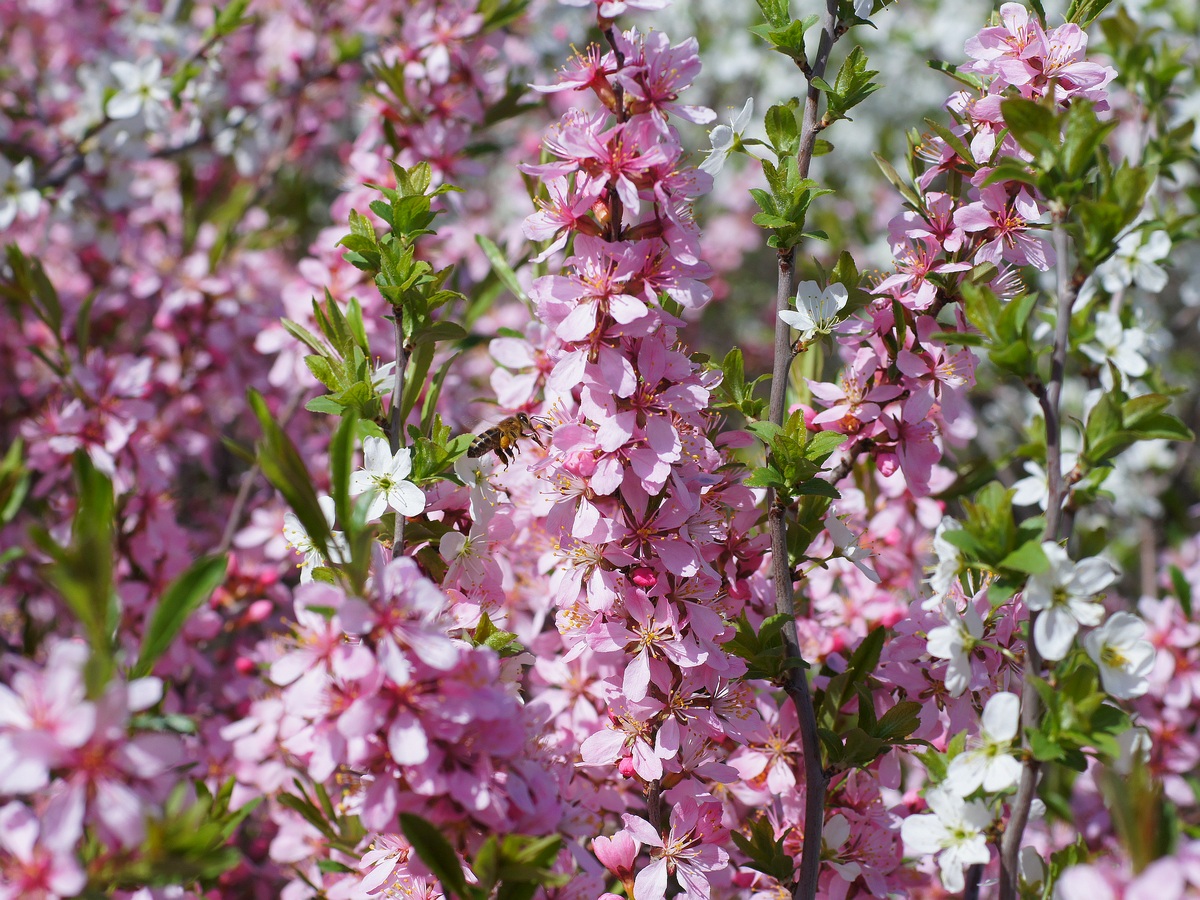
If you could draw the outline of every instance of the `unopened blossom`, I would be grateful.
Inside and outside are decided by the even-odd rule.
[[[715,177],[719,173],[747,127],[753,113],[754,99],[749,97],[741,110],[732,116],[730,125],[721,124],[713,128],[709,135],[712,148],[698,168]]]
[[[794,301],[795,310],[785,310],[777,313],[781,320],[800,333],[800,341],[809,342],[818,334],[823,335],[829,333],[838,320],[838,314],[848,303],[848,293],[845,286],[835,282],[822,289],[813,281],[799,283]]]
[[[1148,676],[1154,665],[1155,651],[1153,645],[1146,638],[1147,631],[1145,623],[1136,615],[1122,611],[1113,614],[1104,624],[1084,637],[1085,650],[1099,668],[1104,689],[1119,700],[1142,696],[1149,688]]]
[[[639,845],[627,831],[619,831],[611,837],[597,836],[592,840],[592,850],[603,865],[613,874],[624,882],[632,881],[635,863],[639,850]]]
[[[412,470],[411,449],[402,446],[393,454],[386,438],[368,437],[364,441],[364,467],[351,475],[350,492],[354,497],[366,492],[371,498],[367,514],[369,519],[379,518],[389,507],[405,517],[417,516],[425,510],[426,502],[424,493],[409,481],[405,480]]]
[[[988,793],[999,792],[1016,785],[1021,773],[1020,763],[1009,753],[1018,731],[1020,702],[1018,696],[1010,692],[1001,692],[992,696],[984,707],[979,738],[981,745],[965,751],[951,760],[943,786],[959,796],[966,797],[981,787]]]
[[[105,104],[105,112],[110,119],[130,119],[144,112],[148,125],[155,126],[165,120],[165,104],[170,100],[169,82],[162,77],[162,60],[155,56],[136,63],[123,60],[114,61],[110,66],[110,71],[118,83],[118,90]]]
[[[990,855],[984,830],[992,823],[992,815],[984,804],[978,801],[966,801],[951,792],[941,789],[932,789],[925,795],[931,813],[910,816],[904,819],[901,826],[901,834],[907,852],[916,855],[937,854],[943,887],[950,892],[962,891],[965,884],[963,869],[971,865],[989,863]]]
[[[0,155],[0,232],[8,229],[18,217],[31,218],[37,215],[42,203],[42,196],[34,186],[33,160],[27,158],[13,166],[6,157]]]
[[[973,603],[969,601],[961,615],[952,601],[947,600],[942,607],[947,624],[930,630],[928,634],[928,651],[931,656],[948,661],[945,679],[947,689],[951,697],[958,697],[965,691],[969,683],[971,674],[970,654],[983,634],[983,622]]]
[[[1076,563],[1071,561],[1065,549],[1055,542],[1043,542],[1042,548],[1049,562],[1048,570],[1030,577],[1024,593],[1024,603],[1029,610],[1040,613],[1034,625],[1034,644],[1045,659],[1055,661],[1066,657],[1080,625],[1097,626],[1104,617],[1104,608],[1097,600],[1097,595],[1116,580],[1118,573],[1110,563],[1098,557],[1087,558]]]
[[[1140,229],[1120,237],[1115,253],[1097,268],[1096,272],[1104,289],[1112,294],[1134,285],[1151,293],[1159,293],[1167,284],[1167,274],[1160,264],[1171,252],[1172,243],[1168,234],[1160,230],[1147,234]]]

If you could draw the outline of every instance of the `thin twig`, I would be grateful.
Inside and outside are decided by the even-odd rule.
[[[804,836],[800,869],[792,892],[793,900],[814,900],[817,893],[827,780],[822,765],[816,717],[806,671],[796,664],[786,671],[784,689],[796,709],[803,748],[805,777],[805,805]],[[769,416],[772,422],[782,426],[786,411],[786,393],[794,354],[791,343],[789,326],[777,314],[789,308],[794,284],[794,248],[779,251],[774,323],[775,335]],[[768,522],[771,538],[776,612],[788,617],[782,633],[787,661],[794,664],[802,661],[795,621],[795,605],[792,591],[793,573],[789,564],[786,524],[786,508],[773,491],[768,491]],[[820,94],[814,80],[824,76],[836,35],[838,20],[836,0],[826,0],[816,58],[804,71],[808,82],[797,161],[800,177],[807,177],[820,127],[818,116]]]
[[[395,340],[396,361],[390,410],[389,437],[389,445],[393,458],[404,444],[402,409],[405,371],[408,363],[408,354],[405,347],[401,309],[393,306],[393,320]],[[403,553],[405,517],[398,509],[395,514],[392,553],[393,557]]]
[[[1045,423],[1048,493],[1045,540],[1059,541],[1064,523],[1063,504],[1068,486],[1062,472],[1061,396],[1069,341],[1071,314],[1077,288],[1069,274],[1067,236],[1062,224],[1063,212],[1054,214],[1053,236],[1057,259],[1057,315],[1049,381],[1043,390],[1037,392]],[[1000,900],[1017,900],[1019,885],[1019,857],[1023,835],[1035,795],[1040,765],[1030,752],[1024,761],[1017,793],[1012,804],[1009,822],[1001,842]],[[1042,710],[1033,679],[1041,676],[1043,661],[1033,638],[1038,612],[1031,612],[1027,622],[1026,655],[1021,703],[1022,733],[1038,728]]]

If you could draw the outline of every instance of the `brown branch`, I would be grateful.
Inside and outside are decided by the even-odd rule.
[[[1043,413],[1046,436],[1046,466],[1049,492],[1044,536],[1047,541],[1058,541],[1064,529],[1063,501],[1069,486],[1063,477],[1062,458],[1061,397],[1070,332],[1071,312],[1077,289],[1077,280],[1069,277],[1067,259],[1067,236],[1062,222],[1065,211],[1054,216],[1053,235],[1057,259],[1057,315],[1049,381],[1043,390],[1035,391]],[[1040,763],[1029,752],[1024,761],[1017,793],[1012,803],[1010,819],[1001,841],[999,900],[1017,900],[1019,889],[1019,858],[1022,839],[1036,792]],[[1038,612],[1031,612],[1027,621],[1025,669],[1021,701],[1022,734],[1038,727],[1042,711],[1040,701],[1032,680],[1042,674],[1043,662],[1033,637]]]
[[[817,893],[827,780],[822,764],[816,717],[806,670],[796,664],[802,660],[795,623],[796,614],[792,588],[793,573],[789,562],[786,525],[786,508],[773,491],[768,491],[768,525],[771,538],[776,612],[788,617],[782,633],[787,661],[794,666],[786,670],[783,687],[797,712],[804,758],[805,794],[804,837],[799,874],[792,890],[793,900],[814,900]],[[782,426],[786,411],[786,393],[794,354],[790,338],[790,328],[777,314],[789,308],[794,287],[794,247],[778,252],[777,288],[774,307],[775,338],[769,414],[773,423]],[[808,176],[820,124],[818,114],[820,94],[813,80],[824,76],[837,34],[838,20],[836,0],[826,0],[817,52],[811,66],[803,70],[808,82],[797,158],[799,174],[803,178]]]

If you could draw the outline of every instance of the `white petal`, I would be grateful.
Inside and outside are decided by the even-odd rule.
[[[991,759],[986,769],[982,784],[983,789],[989,793],[993,793],[1005,790],[1016,785],[1020,778],[1022,768],[1020,764],[1014,757],[1004,754]]]
[[[415,516],[424,511],[426,504],[426,498],[423,492],[410,482],[402,481],[393,485],[392,489],[389,493],[388,500],[393,509],[405,516]]]
[[[1016,694],[1009,692],[999,692],[988,700],[982,713],[982,725],[985,735],[994,742],[1011,741],[1018,732],[1020,700]]]
[[[131,93],[118,93],[109,99],[105,107],[105,112],[110,119],[118,120],[132,118],[138,114],[142,105],[142,100],[139,95]]]
[[[1036,621],[1034,628],[1035,645],[1044,658],[1051,661],[1060,660],[1066,656],[1078,631],[1078,623],[1068,610],[1062,607],[1053,607],[1043,611]]]
[[[904,819],[901,825],[901,835],[907,852],[916,855],[924,855],[937,852],[942,849],[948,836],[946,827],[936,815],[923,814],[910,816]]]
[[[391,466],[392,456],[387,439],[370,436],[364,439],[363,449],[364,457],[364,469],[374,473],[387,473]]]

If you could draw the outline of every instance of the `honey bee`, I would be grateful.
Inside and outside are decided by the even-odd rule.
[[[494,426],[483,432],[474,439],[467,452],[467,457],[478,458],[494,450],[499,459],[507,465],[517,456],[519,440],[523,437],[530,437],[541,447],[545,446],[537,432],[535,424],[528,414],[521,412],[504,419]]]

